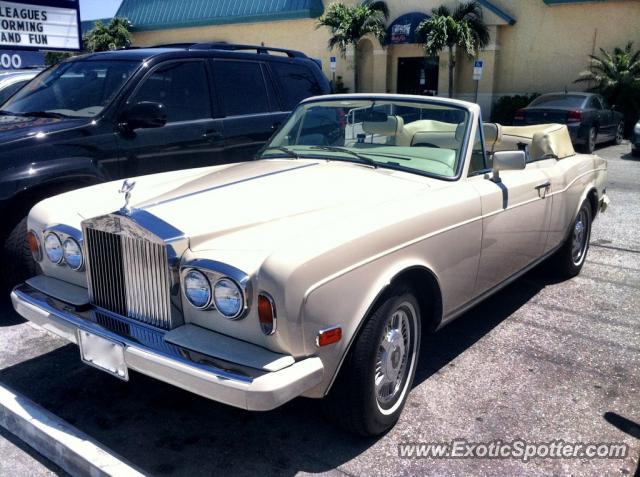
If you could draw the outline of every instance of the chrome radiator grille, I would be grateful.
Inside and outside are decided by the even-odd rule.
[[[95,305],[121,315],[155,326],[167,329],[171,328],[170,279],[166,247],[161,243],[155,243],[148,240],[86,227],[84,231],[84,241],[87,259],[87,275],[91,302]]]

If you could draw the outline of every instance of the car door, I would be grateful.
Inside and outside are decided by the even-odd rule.
[[[602,110],[602,116],[601,123],[605,125],[607,137],[611,140],[615,139],[617,131],[617,122],[615,118],[615,114],[606,100],[601,96],[596,96],[597,99],[601,106]]]
[[[236,59],[216,59],[211,61],[215,90],[221,110],[224,135],[224,162],[235,162],[253,159],[256,153],[266,142],[288,115],[289,111],[283,111],[278,103],[271,80],[263,64],[257,61]]]
[[[523,170],[500,172],[500,181],[493,181],[490,174],[491,158],[476,150],[481,139],[477,136],[470,166],[470,175],[469,179],[481,197],[483,229],[481,253],[475,288],[475,295],[483,293],[499,284],[541,257],[545,250],[552,207],[552,197],[547,198],[547,192],[551,184],[548,175],[544,170],[530,164]],[[484,159],[485,169],[481,164]]]
[[[223,144],[222,121],[213,117],[215,113],[211,93],[206,60],[200,59],[165,61],[150,70],[130,96],[123,109],[141,102],[151,101],[164,104],[167,112],[167,122],[163,127],[131,130],[121,127],[118,136],[118,140],[124,176],[131,176],[210,165],[219,162]]]

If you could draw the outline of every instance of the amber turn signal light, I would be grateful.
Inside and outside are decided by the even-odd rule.
[[[275,304],[271,296],[265,293],[261,293],[258,298],[258,309],[259,321],[262,332],[266,335],[270,335],[276,332],[276,322],[277,324]]]
[[[335,343],[341,340],[342,336],[342,332],[341,327],[335,327],[322,330],[318,333],[317,344],[320,347]]]
[[[30,230],[27,234],[26,238],[28,246],[31,252],[34,259],[39,262],[42,258],[42,249],[40,244],[40,240],[34,231]]]

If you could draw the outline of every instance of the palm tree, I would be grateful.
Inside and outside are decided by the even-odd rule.
[[[449,56],[449,97],[453,97],[453,92],[455,60],[453,52],[454,47],[462,48],[465,53],[472,58],[478,50],[488,45],[490,40],[489,30],[483,19],[481,4],[475,0],[460,4],[452,13],[448,7],[442,6],[432,10],[432,16],[426,19],[418,26],[417,33],[422,40],[426,55],[437,56],[442,51],[448,48]]]
[[[373,35],[383,45],[385,44],[386,32],[386,21],[389,16],[389,9],[385,1],[364,0],[360,3],[352,6],[347,6],[340,2],[332,3],[328,6],[325,14],[318,20],[316,28],[327,27],[332,34],[327,44],[330,50],[337,48],[343,58],[346,58],[346,51],[348,46],[353,45],[354,49],[354,70],[355,89],[357,93],[359,84],[358,69],[358,44],[363,37],[369,34]]]
[[[635,123],[640,106],[640,50],[633,51],[633,43],[629,42],[624,48],[615,47],[612,53],[600,48],[601,56],[590,55],[590,69],[580,73],[575,83],[587,82],[594,85],[588,89],[599,93],[612,104],[618,106],[625,117],[627,133]]]
[[[106,25],[100,21],[97,21],[92,29],[86,35],[83,40],[86,51],[95,52],[113,50],[130,46],[131,44],[131,33],[130,35],[131,24],[128,19],[116,17],[112,19],[108,25]]]

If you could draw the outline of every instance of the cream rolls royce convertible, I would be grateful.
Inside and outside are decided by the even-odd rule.
[[[381,434],[396,424],[413,383],[422,332],[436,330],[547,258],[565,278],[579,274],[587,254],[592,221],[608,202],[606,191],[607,163],[597,156],[575,154],[565,124],[512,127],[483,123],[478,105],[455,100],[398,95],[333,95],[304,100],[256,158],[245,162],[145,176],[73,191],[42,201],[29,212],[27,241],[43,272],[13,289],[12,303],[19,314],[78,345],[82,361],[124,380],[134,370],[220,402],[250,410],[270,410],[298,396],[324,399],[328,415],[350,431],[366,435]]]

